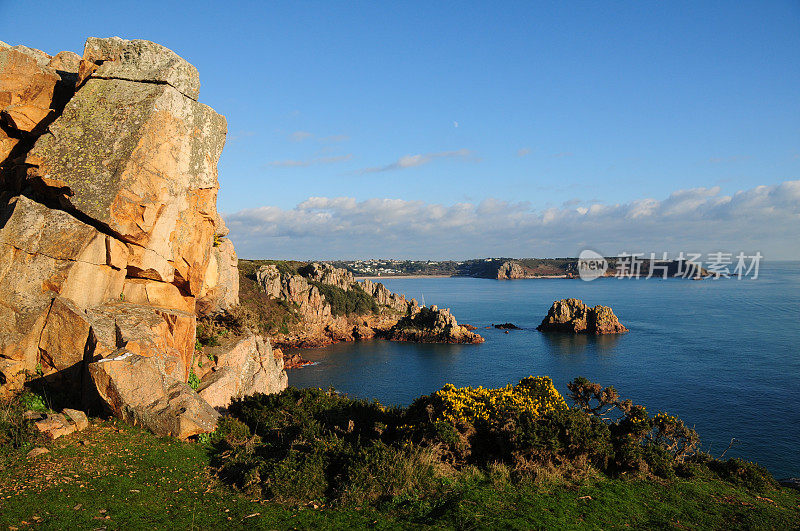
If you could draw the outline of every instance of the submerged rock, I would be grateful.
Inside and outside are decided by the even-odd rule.
[[[585,333],[595,335],[624,333],[629,330],[620,323],[610,307],[598,305],[594,307],[589,307],[579,299],[570,298],[555,301],[539,326],[537,330],[547,332]]]

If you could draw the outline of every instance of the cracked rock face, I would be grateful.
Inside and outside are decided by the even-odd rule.
[[[238,304],[238,275],[235,252],[217,210],[217,164],[224,145],[227,125],[224,117],[197,101],[200,83],[196,69],[172,51],[152,42],[88,38],[82,58],[68,51],[52,57],[38,50],[0,43],[0,385],[0,394],[18,390],[29,375],[83,393],[95,391],[115,414],[142,424],[160,434],[187,437],[213,428],[216,417],[213,408],[186,385],[195,349],[196,312],[217,312]],[[266,391],[271,383],[262,382],[246,388]],[[280,378],[281,369],[269,377]]]
[[[207,348],[206,352],[209,357],[216,360],[213,369],[203,377],[198,388],[198,394],[219,411],[224,411],[234,398],[239,398],[259,392],[264,393],[276,393],[287,387],[288,379],[283,368],[283,360],[282,355],[275,356],[269,342],[264,341],[260,336],[250,334],[243,338],[224,339],[219,346]]]

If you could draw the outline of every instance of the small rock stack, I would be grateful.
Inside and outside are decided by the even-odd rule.
[[[629,330],[620,323],[610,307],[598,305],[594,307],[589,307],[580,299],[571,298],[555,301],[549,310],[547,315],[536,329],[540,331],[551,332],[582,333],[596,335],[625,333]]]
[[[484,338],[463,325],[459,325],[449,309],[440,309],[435,305],[428,307],[420,307],[414,312],[398,321],[385,335],[386,339],[397,341],[406,341],[424,343],[452,343],[475,344],[484,342]]]

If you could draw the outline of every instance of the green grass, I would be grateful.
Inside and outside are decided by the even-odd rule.
[[[514,485],[489,473],[463,474],[446,483],[442,496],[434,501],[407,497],[388,501],[379,511],[371,509],[293,506],[249,497],[217,482],[208,471],[208,446],[159,438],[136,428],[110,422],[93,421],[93,427],[50,443],[51,453],[28,461],[22,453],[13,453],[0,461],[0,528],[34,526],[41,529],[94,528],[105,526],[111,529],[165,528],[176,529],[231,528],[315,528],[319,529],[362,528],[487,528],[520,529],[543,528],[713,528],[793,529],[800,520],[800,492],[785,488],[758,495],[718,479],[707,478],[661,482],[645,480],[592,477],[574,481],[561,479],[529,481]]]
[[[161,528],[179,529],[260,527],[272,528],[307,527],[335,528],[351,524],[366,526],[377,519],[377,515],[368,511],[325,511],[325,516],[309,508],[287,507],[249,498],[218,484],[209,473],[207,451],[204,445],[160,438],[136,428],[114,423],[96,421],[87,431],[61,438],[49,445],[51,453],[29,460],[20,452],[0,460],[0,528],[16,527],[22,528],[31,523],[42,529],[89,529],[105,526],[118,529]]]

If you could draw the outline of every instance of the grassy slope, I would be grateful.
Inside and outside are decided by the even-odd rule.
[[[207,472],[208,457],[204,445],[159,438],[135,428],[111,422],[94,421],[89,430],[59,439],[50,445],[51,453],[28,461],[22,453],[0,458],[0,528],[25,528],[30,524],[43,529],[81,528],[205,528],[222,527],[289,528],[436,527],[555,528],[667,527],[680,528],[795,528],[800,520],[800,493],[786,488],[758,495],[724,482],[711,479],[657,483],[652,481],[593,479],[580,484],[548,483],[514,485],[478,474],[454,485],[435,507],[408,500],[392,502],[380,513],[371,510],[292,507],[251,499],[216,482]]]

